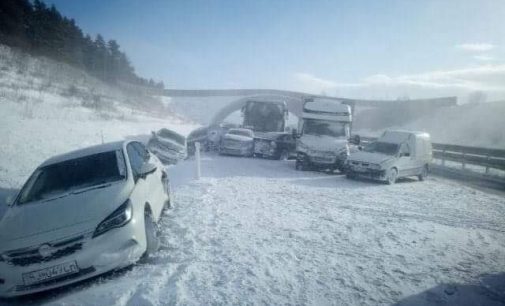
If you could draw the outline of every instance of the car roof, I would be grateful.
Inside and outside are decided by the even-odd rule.
[[[38,167],[42,167],[62,162],[95,154],[111,151],[122,150],[124,145],[133,141],[130,140],[119,141],[102,144],[88,147],[76,150],[66,153],[54,156],[48,159]]]
[[[232,128],[228,131],[230,132],[231,131],[239,131],[252,132],[252,131],[251,129],[241,128]]]
[[[418,138],[429,140],[430,139],[430,135],[428,133],[420,131],[398,130],[386,130],[383,135],[378,139],[382,141],[397,143],[402,142],[408,139],[411,135],[415,135]]]

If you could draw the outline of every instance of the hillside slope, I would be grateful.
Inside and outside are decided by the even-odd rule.
[[[196,125],[178,115],[171,113],[158,98],[110,86],[73,67],[44,58],[35,58],[3,46],[0,46],[0,171],[0,188],[19,188],[36,166],[51,156],[87,146],[130,137],[140,137],[149,135],[150,131],[165,127],[171,128],[183,134],[188,134]]]

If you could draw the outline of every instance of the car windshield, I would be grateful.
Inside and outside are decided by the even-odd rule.
[[[346,136],[346,123],[324,120],[308,119],[304,121],[303,133],[309,135],[321,136],[342,137]]]
[[[185,139],[185,137],[170,130],[166,129],[162,129],[156,134],[160,137],[167,139],[171,139],[178,143],[182,145],[184,145]]]
[[[371,143],[364,148],[363,150],[367,152],[378,153],[380,153],[388,155],[394,155],[398,152],[399,148],[399,145],[394,143],[378,142],[373,142],[375,143]]]
[[[126,177],[124,159],[121,151],[111,151],[87,156],[75,159],[68,160],[40,168],[36,170],[21,191],[19,199],[17,203],[22,204],[35,201],[54,198],[67,192],[98,185],[123,179]]]
[[[252,137],[252,135],[250,131],[244,130],[230,130],[228,133],[228,134],[235,135],[243,136]]]

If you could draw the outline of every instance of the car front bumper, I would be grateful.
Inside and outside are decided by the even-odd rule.
[[[251,148],[237,148],[221,147],[220,152],[221,153],[231,155],[243,156],[252,155],[253,151],[253,149]]]
[[[301,152],[297,152],[297,160],[302,161],[308,162],[312,168],[319,168],[324,169],[322,168],[340,167],[344,165],[347,155],[318,155],[308,154]]]
[[[137,230],[139,226],[134,218],[129,223],[122,227],[113,229],[95,238],[91,238],[93,232],[84,233],[82,248],[69,256],[64,256],[57,259],[45,262],[20,266],[16,265],[11,262],[0,262],[0,279],[4,281],[0,283],[0,297],[12,297],[30,294],[71,284],[113,270],[128,266],[134,263],[141,257],[145,250],[145,241],[144,232]],[[69,263],[74,261],[79,269],[78,272],[46,280],[33,284],[27,284],[23,279],[23,274],[46,269],[60,265]]]
[[[358,169],[354,167],[350,166],[346,170],[348,174],[361,177],[364,177],[376,180],[385,180],[386,178],[386,170],[376,169],[367,169],[369,168],[362,169]]]

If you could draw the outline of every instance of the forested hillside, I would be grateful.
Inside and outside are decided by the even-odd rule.
[[[1,0],[0,5],[0,43],[17,48],[36,56],[43,56],[72,65],[104,81],[111,83],[121,82],[161,90],[165,87],[163,82],[157,82],[143,78],[137,75],[125,52],[121,51],[119,43],[113,39],[107,40],[100,34],[93,38],[82,31],[72,18],[64,17],[54,5],[49,7],[43,2],[39,0],[32,1],[26,0]]]

